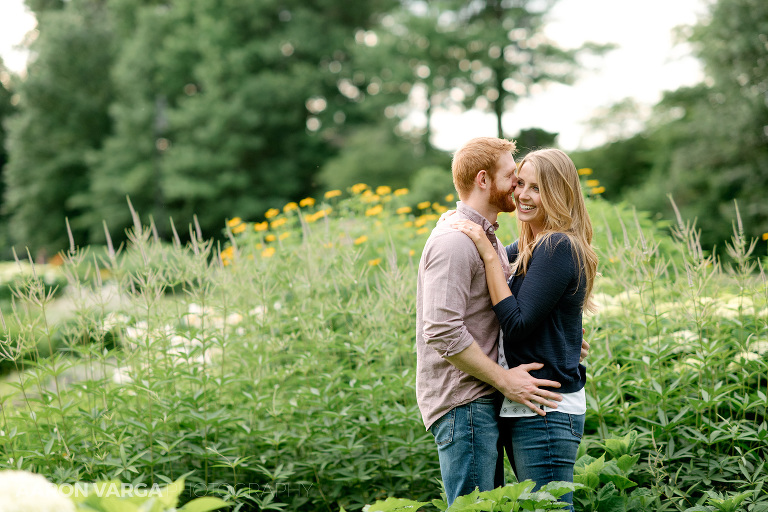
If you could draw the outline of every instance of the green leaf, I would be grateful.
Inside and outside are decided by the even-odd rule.
[[[160,496],[158,496],[158,500],[163,503],[167,507],[175,507],[178,501],[178,497],[184,489],[184,479],[181,478],[170,484],[164,487],[160,488]]]
[[[601,487],[597,493],[597,501],[607,501],[610,497],[618,495],[617,494],[615,485],[611,482]]]
[[[600,478],[597,474],[593,473],[586,473],[581,475],[574,475],[574,482],[582,485],[589,489],[594,490],[598,487],[600,482]]]
[[[570,492],[574,492],[576,488],[581,487],[581,484],[562,481],[552,481],[541,487],[541,491],[547,492],[558,498]]]
[[[511,501],[517,501],[523,494],[528,492],[535,487],[535,482],[527,479],[526,481],[510,484],[488,491],[480,492],[479,498],[488,499],[498,503],[501,502],[505,498]]]
[[[139,512],[139,505],[116,497],[105,497],[100,500],[99,504],[104,512]]]
[[[390,497],[383,501],[378,501],[371,505],[364,507],[365,512],[377,512],[400,511],[414,511],[429,503],[430,502],[421,502],[405,499]]]
[[[476,487],[475,490],[464,496],[458,496],[447,510],[449,512],[456,512],[464,510],[478,510],[475,506],[477,502],[480,492]]]
[[[621,491],[631,488],[636,486],[637,484],[629,479],[622,475],[610,474],[604,474],[600,477],[602,481],[607,481],[613,484]]]
[[[629,473],[630,469],[636,464],[640,457],[640,453],[633,456],[627,455],[623,455],[616,461],[619,468],[625,475]]]
[[[212,497],[203,497],[191,501],[184,505],[178,512],[206,512],[231,506],[232,505],[218,498]]]

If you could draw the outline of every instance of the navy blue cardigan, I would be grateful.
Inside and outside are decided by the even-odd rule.
[[[564,393],[576,392],[585,386],[587,369],[579,363],[582,340],[582,307],[586,289],[586,279],[577,262],[571,243],[566,234],[556,233],[534,249],[526,275],[511,276],[509,283],[512,295],[492,307],[499,319],[504,336],[504,352],[510,368],[526,363],[541,362],[544,368],[530,372],[533,377],[558,381],[562,387],[552,390]],[[507,247],[509,261],[513,262],[518,254],[518,241]]]

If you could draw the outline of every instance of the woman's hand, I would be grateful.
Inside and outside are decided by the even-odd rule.
[[[497,257],[496,251],[481,226],[471,221],[464,219],[460,219],[452,222],[452,227],[466,234],[475,244],[483,260],[485,260]]]
[[[437,222],[437,226],[438,225],[447,220],[454,214],[456,213],[456,210],[448,210],[442,214]]]

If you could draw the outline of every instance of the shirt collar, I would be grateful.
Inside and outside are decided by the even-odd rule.
[[[492,223],[478,212],[463,202],[459,201],[457,204],[457,211],[470,220],[480,225],[486,233],[493,235],[498,230],[499,226],[498,222]]]

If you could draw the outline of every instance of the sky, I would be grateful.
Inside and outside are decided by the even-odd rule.
[[[609,135],[598,129],[590,128],[587,122],[615,103],[630,97],[642,107],[637,126],[639,128],[650,108],[661,99],[663,91],[701,82],[703,78],[701,67],[686,44],[675,44],[673,30],[677,25],[692,25],[705,10],[705,0],[561,0],[550,13],[545,31],[548,37],[564,48],[575,48],[587,41],[616,44],[618,48],[604,57],[590,60],[580,72],[574,86],[554,84],[545,87],[520,102],[504,115],[502,122],[506,134],[516,134],[522,129],[536,127],[560,134],[557,141],[560,147],[567,151],[594,147],[605,142]],[[496,121],[491,114],[476,111],[456,112],[437,110],[432,119],[434,132],[433,145],[451,152],[473,136],[496,136]],[[26,54],[14,48],[35,25],[35,19],[26,9],[22,0],[0,0],[0,55],[9,69],[18,73],[24,69]]]

